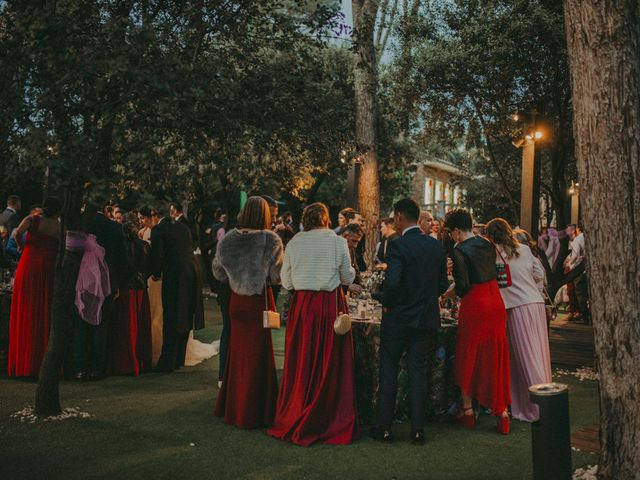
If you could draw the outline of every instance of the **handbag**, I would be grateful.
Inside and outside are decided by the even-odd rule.
[[[336,289],[336,319],[334,322],[334,332],[338,335],[344,335],[350,331],[352,324],[351,319],[348,313],[339,314],[339,292],[340,288],[340,284]]]
[[[498,263],[496,262],[495,266],[496,270],[498,287],[501,288],[506,288],[512,285],[511,276],[509,266],[500,252],[497,247],[494,246],[496,251],[500,257],[503,263]]]
[[[280,314],[276,311],[270,309],[268,304],[270,298],[268,289],[267,282],[265,282],[265,309],[263,312],[263,328],[268,329],[280,329]]]

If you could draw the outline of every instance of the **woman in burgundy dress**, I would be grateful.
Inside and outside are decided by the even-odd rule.
[[[12,377],[37,377],[44,355],[48,340],[55,270],[60,230],[59,216],[60,204],[56,199],[48,198],[44,202],[42,216],[32,215],[25,218],[14,232],[15,240],[22,254],[16,271],[12,299],[10,321],[8,375]],[[26,243],[22,244],[23,234],[26,230]]]
[[[250,197],[238,217],[238,228],[229,231],[219,242],[213,264],[213,273],[218,280],[229,284],[231,289],[230,310],[230,336],[222,385],[218,395],[214,415],[223,418],[225,423],[232,424],[245,429],[267,426],[273,422],[277,393],[277,381],[271,334],[271,330],[263,328],[262,319],[264,309],[275,310],[270,284],[280,283],[280,270],[283,258],[283,244],[277,234],[271,231],[271,217],[268,204],[262,197]]]
[[[334,322],[338,314],[347,311],[340,285],[349,285],[355,277],[346,240],[329,229],[329,212],[324,204],[316,203],[305,208],[302,220],[304,231],[298,234],[288,243],[281,275],[283,287],[295,291],[290,307],[287,323],[284,369],[275,419],[267,434],[303,446],[319,443],[332,444],[349,444],[359,435],[354,378],[354,353],[351,332],[341,336],[334,333]]]
[[[149,244],[138,237],[139,225],[135,213],[127,213],[123,223],[123,228],[127,250],[126,288],[120,290],[119,295],[114,304],[114,315],[109,324],[108,350],[109,360],[109,373],[115,375],[132,374],[137,377],[139,373],[151,370],[151,321],[149,297],[147,291]]]
[[[447,231],[456,244],[453,250],[453,273],[456,293],[461,299],[455,356],[455,373],[457,382],[460,387],[463,401],[462,410],[456,418],[456,422],[468,428],[474,428],[476,418],[472,402],[474,398],[480,405],[491,408],[492,414],[498,417],[498,432],[505,434],[509,433],[510,424],[507,408],[511,402],[510,395],[509,349],[506,328],[506,309],[496,279],[496,249],[489,241],[472,233],[472,218],[468,211],[456,208],[448,213],[444,221]]]

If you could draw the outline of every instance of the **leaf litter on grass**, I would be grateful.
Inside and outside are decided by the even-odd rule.
[[[25,408],[11,415],[11,418],[20,419],[20,422],[33,424],[40,420],[45,422],[50,421],[60,421],[75,418],[88,418],[92,416],[91,414],[81,411],[79,407],[72,407],[64,408],[59,415],[40,417],[36,415],[33,406],[26,406]]]

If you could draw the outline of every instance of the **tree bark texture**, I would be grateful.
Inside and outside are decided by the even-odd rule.
[[[600,438],[602,447],[598,475],[602,479],[640,479],[640,320],[640,140],[640,26],[637,0],[565,0],[564,7],[571,75],[575,140],[589,267],[591,306],[595,335],[597,362],[600,374],[601,428]]]
[[[358,209],[364,219],[364,230],[366,237],[366,257],[368,265],[372,265],[375,252],[375,247],[378,237],[377,233],[379,220],[380,194],[377,153],[376,118],[376,106],[375,99],[377,83],[377,69],[376,52],[374,42],[374,32],[379,3],[375,0],[353,0],[352,5],[354,26],[355,60],[354,71],[356,110],[356,140],[363,153],[358,158],[360,165],[358,184]]]
[[[47,348],[40,371],[35,403],[35,411],[37,415],[44,416],[58,415],[61,411],[59,389],[59,380],[69,333],[72,325],[77,280],[84,249],[66,247],[61,267],[57,267],[54,288],[51,325]],[[84,241],[85,235],[78,232],[67,232],[67,238],[73,237]]]

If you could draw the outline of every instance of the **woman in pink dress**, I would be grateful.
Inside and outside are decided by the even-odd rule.
[[[517,241],[510,226],[505,220],[498,218],[490,221],[487,225],[487,233],[501,253],[510,269],[512,284],[500,290],[507,311],[507,332],[509,341],[511,410],[513,418],[521,421],[532,422],[538,420],[539,416],[538,406],[530,402],[529,387],[538,384],[551,382],[552,378],[549,343],[544,299],[540,287],[544,285],[545,272],[542,265],[527,245],[521,244]]]
[[[22,252],[15,276],[11,308],[9,342],[8,373],[9,377],[38,377],[48,340],[55,270],[60,230],[59,220],[60,204],[57,199],[47,198],[44,203],[42,216],[32,215],[25,218],[14,232],[15,240]],[[26,241],[22,244],[23,232],[27,232]]]

